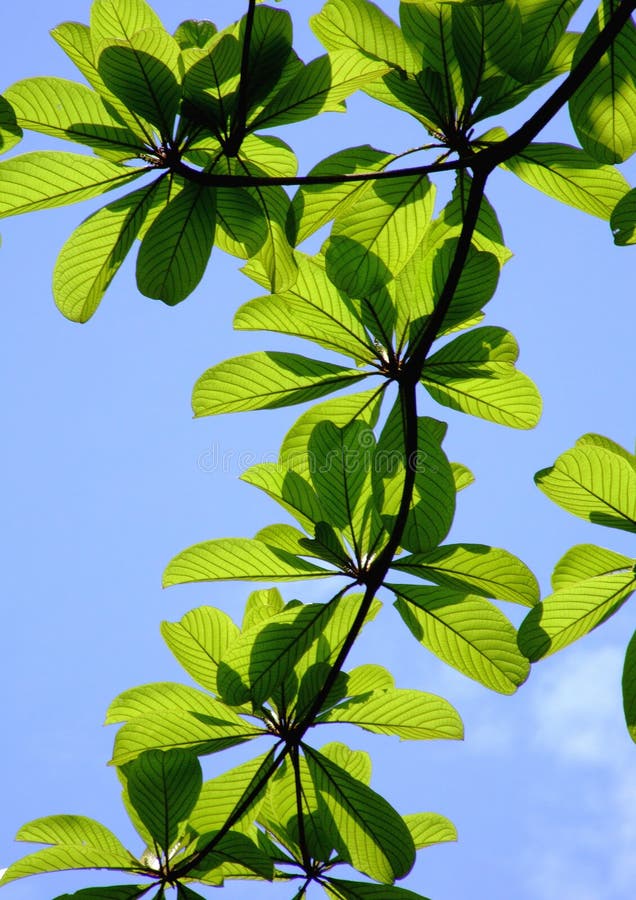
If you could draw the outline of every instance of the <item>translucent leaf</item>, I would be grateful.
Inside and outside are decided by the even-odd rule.
[[[305,747],[304,751],[314,784],[321,800],[323,817],[330,825],[332,836],[339,853],[349,860],[356,869],[379,881],[390,883],[408,873],[414,863],[415,852],[411,836],[402,819],[385,800],[334,762],[324,753]]]
[[[426,360],[421,381],[433,398],[443,405],[500,424],[524,429],[533,428],[541,417],[541,398],[535,385],[529,378],[515,369],[514,364],[518,354],[518,347],[513,336],[501,328],[486,326],[459,336]]]
[[[268,351],[259,352],[225,361],[208,370],[199,378],[194,387],[192,403],[195,415],[199,416],[258,409],[271,409],[308,401],[352,384],[366,377],[366,373],[284,352]]]
[[[384,884],[376,884],[350,881],[332,878],[327,878],[323,885],[328,896],[336,900],[428,900],[424,896],[407,889]]]
[[[529,614],[521,625],[518,637],[520,650],[533,662],[559,650],[585,635],[618,610],[636,588],[635,572],[631,571],[594,577],[563,588],[548,597]]]
[[[189,713],[198,713],[210,720],[214,719],[236,725],[243,725],[243,720],[218,700],[206,693],[190,686],[171,682],[158,682],[129,689],[120,694],[110,705],[105,720],[105,724],[119,723],[145,717],[160,719],[164,712],[170,712],[184,710]]]
[[[217,692],[216,682],[218,665],[223,652],[238,637],[239,631],[237,627],[227,614],[214,607],[203,606],[187,612],[179,622],[161,622],[161,633],[166,643],[177,659],[190,675],[200,684],[215,693]]]
[[[77,154],[55,151],[37,151],[14,157],[0,163],[0,218],[41,209],[66,205],[97,196],[115,188],[123,186],[143,174],[145,170],[126,168],[107,161]]]
[[[182,826],[196,803],[202,784],[202,774],[199,760],[188,751],[175,749],[168,752],[151,751],[142,754],[124,767],[128,796],[139,817],[160,849],[167,855],[181,832]]]
[[[170,305],[175,305],[185,299],[196,287],[204,274],[214,242],[215,222],[215,193],[214,189],[188,182],[183,189],[159,214],[144,236],[137,259],[137,284],[140,291],[148,297],[159,299]]]
[[[145,0],[95,0],[91,6],[90,29],[95,41],[100,42],[111,39],[126,40],[140,30],[150,28],[162,28],[161,20]]]
[[[308,257],[297,255],[298,277],[292,288],[286,292],[254,299],[240,307],[234,318],[234,328],[241,330],[263,330],[299,336],[309,339],[330,350],[348,355],[354,359],[370,361],[375,359],[376,351],[370,344],[370,340],[347,298],[336,289],[327,277],[323,269]]]
[[[529,82],[541,74],[547,65],[558,42],[573,15],[580,4],[581,0],[526,0],[518,6],[521,13],[520,46],[524,50],[509,61],[508,72],[521,82]]]
[[[376,424],[379,413],[383,388],[358,393],[350,394],[323,402],[312,407],[303,414],[290,429],[283,440],[280,452],[280,462],[302,474],[310,471],[313,464],[308,451],[308,446],[311,434],[318,423],[326,419],[341,429],[358,418],[372,427]]]
[[[397,24],[377,6],[367,0],[329,0],[318,14],[310,19],[312,30],[327,50],[354,49],[365,56],[382,61],[403,70],[418,70],[418,63]]]
[[[409,260],[423,239],[433,209],[434,189],[426,176],[406,176],[369,184],[357,194],[355,205],[334,224],[326,251],[326,267],[328,276],[338,288],[355,297],[364,297],[396,276]]]
[[[493,605],[479,597],[446,588],[426,588],[409,585],[389,585],[398,597],[395,606],[416,639],[447,664],[489,688],[504,694],[513,694],[529,675],[529,663],[517,647],[517,632],[507,618]]]
[[[555,591],[599,575],[612,574],[621,570],[634,567],[635,561],[624,555],[590,544],[582,544],[573,547],[559,560],[554,569],[552,576],[552,586]]]
[[[256,117],[248,122],[250,130],[254,130],[301,121],[327,111],[340,111],[345,98],[368,83],[382,76],[389,69],[386,64],[365,58],[349,50],[342,50],[316,59],[308,64],[270,100]]]
[[[520,153],[508,160],[503,166],[528,184],[559,201],[608,221],[618,202],[629,189],[629,185],[622,175],[613,167],[599,163],[582,150],[563,144],[536,143],[530,145]]]
[[[244,833],[230,831],[222,836],[215,844],[214,849],[206,855],[202,863],[190,871],[191,877],[207,882],[217,884],[216,878],[252,878],[256,876],[261,879],[271,880],[273,876],[273,865],[271,859]],[[205,845],[212,839],[214,835],[206,835],[201,838],[200,844]]]
[[[406,814],[403,818],[410,832],[417,850],[439,843],[457,840],[457,831],[452,822],[442,815],[431,812]]]
[[[5,96],[12,105],[19,125],[30,130],[100,148],[113,146],[124,149],[130,157],[139,156],[144,148],[138,137],[115,116],[97,93],[84,85],[60,78],[50,77],[36,77],[17,82],[6,91]]]
[[[566,510],[593,523],[628,531],[636,532],[636,470],[624,457],[605,448],[592,445],[579,445],[558,457],[554,465],[535,474],[536,484],[549,498]]]
[[[434,695],[415,690],[393,688],[369,692],[345,701],[322,715],[319,722],[341,722],[355,724],[373,733],[395,735],[405,740],[448,739],[463,739],[463,729],[460,717],[448,701]]]
[[[240,538],[229,538],[209,541],[195,545],[181,552],[169,563],[164,573],[163,586],[202,581],[231,580],[266,581],[292,581],[310,577],[323,577],[336,574],[286,553],[272,549],[260,541]]]
[[[209,20],[197,20],[189,19],[181,22],[174,33],[174,37],[182,50],[188,49],[194,47],[202,48],[217,32],[217,27]]]
[[[87,218],[72,234],[60,251],[53,274],[53,295],[58,308],[70,321],[85,322],[93,315],[112,280],[129,252],[151,208],[158,198],[167,192],[167,184],[162,178],[109,204]]]
[[[71,894],[58,895],[54,900],[136,900],[147,894],[149,888],[147,883],[142,885],[127,885],[105,886],[92,888],[82,889]]]
[[[400,20],[405,37],[419,55],[426,67],[432,69],[440,75],[443,94],[442,124],[449,124],[454,121],[456,108],[461,109],[464,105],[462,76],[453,41],[452,4],[425,4],[411,0],[406,0],[400,4]]]
[[[250,760],[204,783],[195,806],[188,819],[189,825],[202,835],[216,831],[222,828],[239,803],[257,779],[261,778],[268,767],[272,765],[273,751]],[[252,828],[252,821],[257,816],[263,797],[261,793],[249,806],[232,826],[234,830],[250,832]]]
[[[180,51],[177,42],[162,28],[145,28],[131,35],[125,42],[103,46],[97,60],[97,67],[100,75],[109,90],[114,94],[132,111],[156,127],[164,141],[171,137],[181,97]]]
[[[207,716],[202,713],[174,709],[165,711],[159,716],[135,718],[121,727],[116,736],[111,764],[120,766],[138,757],[140,753],[150,750],[159,750],[163,751],[182,748],[198,755],[213,753],[245,742],[263,734],[262,730],[246,722],[235,724],[236,720],[231,711],[227,709],[226,722],[214,716]]]
[[[239,706],[250,700],[258,707],[265,702],[291,669],[316,639],[337,608],[337,602],[333,601],[325,604],[310,604],[283,611],[245,632],[231,645],[221,661],[218,674],[218,688],[224,700],[232,705]]]
[[[276,177],[293,177],[297,174],[298,166],[298,161],[291,147],[279,138],[271,135],[247,134],[241,145],[241,151],[248,160],[266,174]]]
[[[485,597],[513,602],[532,607],[539,601],[539,587],[533,574],[522,561],[505,550],[484,545],[463,543],[442,546],[429,552],[398,558],[392,565],[393,569],[406,572],[453,590],[465,590]]]
[[[244,612],[242,624],[242,630],[246,630],[266,621],[276,614],[282,611],[285,605],[282,597],[277,588],[272,588],[250,592],[248,597]]]
[[[617,163],[627,160],[636,149],[636,127],[633,114],[636,103],[636,27],[630,18],[623,26],[599,61],[570,99],[569,108],[573,125],[582,147],[594,158],[603,163]],[[618,5],[617,0],[603,0],[588,25],[576,48],[573,60],[575,66],[614,13]]]
[[[614,238],[615,245],[623,246],[636,243],[636,187],[625,194],[616,205],[611,214],[610,219],[610,225]]]
[[[278,502],[297,519],[301,526],[309,530],[313,530],[313,524],[325,520],[325,514],[314,489],[310,483],[298,473],[280,464],[272,463],[263,463],[253,466],[241,475],[241,479],[259,488]]]
[[[16,840],[54,845],[61,844],[68,846],[88,846],[106,851],[112,851],[117,854],[127,854],[128,852],[115,835],[102,824],[85,816],[69,815],[54,815],[36,819],[22,826],[16,836]]]
[[[284,10],[276,10],[271,7],[258,7],[253,15],[248,58],[242,75],[247,111],[259,111],[266,100],[279,85],[292,48],[292,22],[289,13]],[[241,48],[245,40],[246,17],[244,16],[235,28]]]
[[[622,676],[622,691],[624,712],[628,731],[633,741],[636,742],[636,632],[632,637],[627,647]]]

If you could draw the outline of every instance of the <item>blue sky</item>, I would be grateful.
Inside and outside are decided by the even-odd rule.
[[[248,536],[282,516],[273,503],[236,478],[246,463],[272,455],[299,408],[192,421],[189,400],[194,379],[216,361],[263,347],[302,351],[300,343],[231,330],[233,311],[260,290],[240,273],[236,262],[215,250],[206,277],[190,299],[173,310],[137,294],[132,265],[122,268],[95,318],[85,326],[70,324],[55,310],[49,285],[55,257],[66,237],[93,207],[88,204],[0,222],[3,301],[4,437],[0,447],[6,529],[1,547],[5,599],[0,658],[4,739],[0,746],[0,868],[23,854],[12,838],[23,821],[65,811],[101,819],[135,850],[140,849],[120,805],[115,773],[107,767],[114,732],[101,726],[108,702],[128,686],[183,677],[158,634],[161,619],[176,620],[193,606],[211,602],[239,618],[249,587],[229,584],[160,589],[162,569],[176,552],[197,541],[220,536]],[[426,850],[405,885],[435,900],[628,900],[636,877],[636,751],[624,727],[619,691],[623,651],[636,625],[635,600],[585,640],[534,667],[529,680],[514,697],[497,696],[448,669],[417,645],[388,604],[354,652],[354,662],[380,662],[395,671],[398,685],[438,692],[457,706],[467,727],[465,743],[403,743],[341,730],[341,739],[373,753],[375,786],[403,813],[430,809],[449,816],[459,828],[460,842]],[[614,248],[608,224],[560,205],[501,171],[487,190],[515,256],[506,266],[485,321],[510,328],[521,344],[520,367],[536,381],[544,398],[544,416],[534,432],[517,432],[446,410],[424,399],[422,412],[449,421],[446,453],[473,469],[477,483],[461,494],[451,538],[507,547],[534,568],[546,594],[553,565],[570,545],[590,541],[636,556],[631,537],[575,520],[549,502],[533,485],[532,476],[588,430],[603,433],[632,449],[634,445],[633,356],[634,248]],[[74,78],[76,73],[46,32],[62,20],[88,21],[89,5],[83,0],[26,0],[5,5],[0,16],[0,89],[21,78],[49,73]],[[333,114],[278,131],[297,151],[302,172],[335,149],[367,142],[383,149],[402,150],[422,141],[421,127],[355,96],[346,116]],[[171,30],[185,17],[212,18],[221,26],[242,14],[243,3],[193,0],[175,5],[162,0],[154,6]],[[3,890],[7,900],[42,900],[89,884],[84,875],[59,875],[16,882]],[[305,24],[320,2],[291,0],[282,4],[295,18],[298,50],[305,60],[322,52]],[[562,115],[541,138],[572,142],[568,121]],[[205,762],[210,775],[236,763],[232,752]],[[284,587],[286,598],[319,599],[318,588]],[[253,897],[253,885],[229,887],[232,897]],[[262,887],[262,897],[287,897],[285,889]],[[394,14],[398,3],[383,0],[381,7]],[[518,623],[523,610],[505,610]],[[594,9],[584,2],[580,21]],[[50,145],[38,138],[28,148]]]

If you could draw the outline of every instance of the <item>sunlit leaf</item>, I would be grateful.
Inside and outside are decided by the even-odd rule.
[[[596,216],[608,220],[618,202],[629,189],[629,184],[615,168],[599,163],[582,150],[563,144],[535,143],[509,159],[503,166],[528,184],[559,201]]]
[[[461,739],[463,735],[462,723],[455,709],[443,698],[415,690],[393,688],[369,693],[345,701],[322,715],[318,722],[342,722],[355,724],[373,733],[395,735],[405,740],[448,739]]]
[[[391,885],[357,882],[331,878],[327,878],[324,883],[324,887],[327,894],[333,900],[428,900],[424,896],[409,890]]]
[[[178,554],[168,565],[164,573],[163,586],[202,581],[231,580],[266,581],[299,580],[310,577],[323,577],[337,573],[316,566],[282,551],[276,551],[260,541],[241,538],[229,538],[209,541],[194,545]]]
[[[624,195],[616,205],[611,214],[610,219],[610,225],[614,238],[615,245],[623,246],[636,243],[636,187]]]
[[[636,27],[630,18],[623,26],[599,61],[572,96],[569,102],[570,115],[578,138],[583,148],[593,157],[603,163],[617,163],[628,159],[636,149],[636,126],[633,113],[636,103]],[[577,64],[619,6],[616,0],[603,0],[588,25],[576,48],[573,60],[573,67]]]
[[[534,575],[522,561],[505,550],[478,544],[461,543],[442,546],[429,552],[399,558],[393,562],[392,567],[456,591],[464,590],[486,597],[518,603],[527,606],[534,606],[539,601],[539,588]]]
[[[406,814],[403,818],[410,832],[417,850],[439,843],[457,840],[457,831],[452,822],[442,815],[431,812]]]
[[[209,606],[203,606],[187,612],[179,622],[161,622],[161,632],[166,643],[177,659],[186,670],[197,682],[215,693],[217,689],[216,684],[217,671],[220,659],[224,651],[238,636],[239,630],[229,616],[217,608]]]
[[[121,187],[143,174],[145,170],[128,168],[103,160],[66,152],[54,151],[36,151],[15,157],[0,163],[0,218],[46,208],[62,206],[100,195],[117,187]]]
[[[263,351],[225,361],[208,370],[196,382],[193,392],[193,408],[196,416],[200,416],[257,409],[271,409],[303,402],[319,397],[350,385],[366,377],[367,373],[345,368],[334,364],[310,359],[299,355],[272,351]]]
[[[547,65],[558,42],[571,18],[580,4],[581,0],[526,0],[518,6],[521,15],[520,42],[520,52],[508,61],[507,71],[520,82],[528,82],[540,75]]]
[[[409,832],[402,819],[384,799],[325,755],[326,747],[321,753],[304,746],[307,762],[317,791],[323,805],[323,815],[330,824],[335,845],[339,851],[356,869],[382,882],[391,883],[397,878],[403,877],[412,867],[415,857],[414,845]]]
[[[619,609],[636,588],[636,579],[634,571],[630,571],[594,577],[563,588],[546,598],[526,617],[519,630],[519,646],[524,654],[533,662],[561,649],[589,632]]]
[[[234,811],[237,805],[257,780],[267,781],[263,776],[272,764],[273,751],[250,760],[208,781],[204,782],[197,801],[188,819],[189,825],[202,835],[221,829]],[[231,826],[234,830],[249,831],[264,797],[261,792],[245,809],[237,821]]]
[[[558,590],[596,576],[610,574],[633,567],[636,561],[614,551],[589,544],[582,544],[575,546],[568,550],[555,566],[551,579],[553,590]]]
[[[217,33],[217,29],[213,22],[209,20],[197,20],[189,19],[181,22],[174,33],[174,37],[182,50],[188,49],[194,47],[204,47],[207,42]]]

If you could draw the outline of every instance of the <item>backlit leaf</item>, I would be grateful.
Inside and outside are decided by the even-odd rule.
[[[431,812],[406,814],[403,818],[410,832],[417,850],[439,843],[457,840],[457,831],[452,822],[442,815]]]
[[[589,544],[582,544],[573,547],[567,551],[555,566],[552,576],[552,587],[556,591],[595,576],[611,574],[625,569],[634,567],[635,561],[626,556],[604,548]]]
[[[610,219],[610,225],[614,238],[615,245],[623,246],[636,243],[636,187],[625,194],[616,205],[611,214]]]
[[[161,632],[166,643],[177,659],[186,670],[197,682],[215,693],[217,692],[216,683],[217,671],[220,659],[224,651],[238,636],[239,630],[229,616],[217,608],[209,606],[203,606],[187,612],[179,622],[161,622]]]
[[[636,742],[636,632],[632,637],[627,647],[622,676],[622,689],[624,712],[628,731],[633,741]]]

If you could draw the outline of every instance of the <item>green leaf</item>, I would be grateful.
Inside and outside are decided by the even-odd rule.
[[[447,664],[489,688],[504,694],[513,694],[529,675],[529,663],[518,650],[516,629],[495,606],[479,597],[446,588],[427,588],[408,585],[388,585],[398,596],[395,606],[416,639]]]
[[[208,694],[190,686],[171,682],[159,682],[128,689],[121,694],[110,704],[104,724],[118,723],[146,717],[160,719],[165,712],[184,710],[189,713],[199,713],[203,716],[237,725],[244,724],[242,720],[222,703]]]
[[[23,826],[16,835],[16,840],[43,843],[50,843],[55,845],[25,856],[6,869],[0,881],[3,885],[20,878],[35,874],[73,869],[98,868],[131,871],[138,870],[139,864],[111,832],[101,824],[84,816],[59,815],[37,819]]]
[[[342,183],[309,184],[300,186],[293,197],[288,218],[287,231],[290,242],[294,245],[299,244],[329,221],[342,217],[352,206],[361,190],[365,187],[365,182],[346,181]],[[376,150],[368,144],[339,151],[327,157],[309,170],[308,176],[341,176],[382,170],[395,156],[384,151]]]
[[[610,574],[623,570],[634,567],[635,561],[624,555],[590,544],[583,544],[571,547],[555,566],[551,580],[553,589],[557,591],[563,588],[596,576]]]
[[[116,853],[124,854],[129,853],[115,835],[107,828],[97,821],[84,816],[70,815],[53,815],[32,820],[21,827],[16,836],[16,840],[54,845],[61,844],[68,846],[88,846]]]
[[[221,829],[244,797],[257,780],[263,779],[263,775],[273,763],[274,750],[250,760],[204,783],[195,806],[188,819],[189,826],[203,836]],[[263,801],[263,794],[260,793],[232,826],[234,830],[249,832],[253,829],[252,823]]]
[[[328,896],[336,900],[428,900],[424,897],[410,890],[390,885],[385,885],[357,882],[332,878],[327,878],[323,885]]]
[[[455,485],[451,468],[441,446],[446,426],[434,419],[421,416],[418,420],[418,437],[416,454],[410,461],[415,467],[415,479],[410,508],[401,539],[401,546],[414,552],[427,551],[437,546],[447,535],[453,520],[455,508]],[[392,529],[401,504],[406,467],[404,435],[400,404],[396,403],[391,410],[379,439],[373,466],[373,487],[376,505],[380,512],[388,530]]]
[[[173,708],[164,710],[160,715],[135,718],[121,727],[116,736],[111,764],[121,766],[149,750],[170,750],[182,748],[198,755],[210,754],[245,742],[263,734],[263,730],[237,718],[228,707],[224,712],[224,720],[212,715]]]
[[[227,139],[229,135],[231,119],[236,109],[238,84],[240,76],[241,58],[241,48],[239,42],[235,36],[226,32],[215,35],[204,47],[186,50],[183,54],[185,72],[183,80],[184,111],[197,125],[219,138]]]
[[[257,409],[272,409],[308,401],[348,386],[366,377],[368,373],[341,367],[337,365],[307,358],[299,355],[274,351],[265,351],[227,360],[208,370],[199,378],[194,387],[192,403],[195,416],[200,416]]]
[[[232,706],[239,706],[251,700],[256,707],[264,703],[323,630],[338,606],[337,602],[331,601],[325,604],[311,604],[282,611],[266,621],[242,633],[224,655],[218,670],[218,688],[223,699]]]
[[[127,785],[128,796],[139,817],[160,849],[167,854],[180,835],[183,827],[198,798],[202,783],[201,767],[197,758],[187,751],[174,749],[168,752],[152,751],[143,753],[124,767],[124,775]]]
[[[0,217],[20,214],[40,209],[63,206],[96,196],[126,184],[142,175],[147,170],[126,168],[107,161],[67,152],[51,151],[36,151],[12,158],[0,163]]]
[[[178,43],[161,27],[143,29],[133,34],[123,42],[111,43],[102,47],[97,60],[97,67],[100,75],[109,90],[115,95],[133,112],[157,128],[164,143],[171,137],[181,98],[180,51]]]
[[[190,877],[218,885],[217,878],[259,878],[272,881],[273,875],[273,864],[270,858],[256,843],[243,833],[230,831],[222,836],[215,844],[214,849],[207,854],[201,864],[190,871]],[[206,846],[214,835],[204,835],[200,841],[200,845]]]
[[[137,282],[139,290],[148,297],[159,299],[170,305],[175,305],[185,299],[196,287],[204,274],[214,242],[215,220],[215,190],[189,182],[166,207],[161,211],[144,236],[137,259]]]
[[[408,814],[402,817],[410,832],[417,850],[439,843],[457,840],[457,831],[452,822],[442,815],[430,812]]]
[[[475,480],[473,473],[465,466],[461,463],[451,462],[450,464],[454,480],[456,493],[473,483]]]
[[[248,112],[260,111],[264,103],[280,85],[292,48],[292,21],[288,12],[267,7],[256,8],[252,21],[248,58],[242,76],[243,88],[246,92],[245,97]],[[246,28],[246,15],[241,20],[236,31],[241,47],[244,45]]]
[[[300,121],[328,111],[342,111],[344,99],[370,82],[379,78],[388,71],[388,66],[381,62],[367,59],[350,50],[342,50],[315,59],[301,70],[294,79],[277,92],[254,119],[247,122],[251,131]]]
[[[95,0],[91,6],[90,23],[90,30],[97,43],[110,39],[126,40],[142,29],[163,27],[161,21],[145,0]]]
[[[377,794],[326,755],[304,746],[308,766],[317,792],[320,798],[322,815],[329,824],[333,840],[341,856],[350,861],[356,869],[376,880],[389,883],[406,875],[414,863],[415,849],[409,832],[402,819],[383,797]]]
[[[400,20],[405,37],[426,67],[432,69],[441,76],[442,104],[440,125],[453,123],[455,117],[455,110],[464,107],[462,76],[453,41],[452,4],[429,4],[421,3],[416,0],[405,0],[400,5]]]
[[[274,549],[255,539],[229,538],[209,541],[194,545],[178,554],[168,565],[164,573],[163,587],[192,582],[226,580],[270,581],[293,581],[311,577],[324,577],[338,573],[320,568],[304,560]]]
[[[129,157],[138,157],[145,149],[138,137],[124,125],[95,91],[84,85],[60,78],[50,77],[36,77],[17,82],[8,89],[5,96],[12,105],[18,122],[23,128],[60,138],[75,141],[99,149],[105,147],[115,147],[127,151]]]
[[[426,361],[421,381],[433,398],[443,405],[500,424],[523,429],[535,427],[541,415],[541,397],[534,383],[513,366],[518,354],[518,347],[513,336],[502,328],[486,326],[461,335],[444,346]]]
[[[15,113],[9,102],[2,96],[0,96],[0,154],[4,153],[11,149],[19,143],[22,137],[22,130],[17,122]]]
[[[633,114],[636,103],[636,27],[630,18],[623,26],[599,61],[570,99],[569,108],[573,125],[582,147],[599,162],[611,164],[626,161],[636,150],[636,127]],[[573,60],[575,66],[614,13],[618,6],[617,0],[603,0],[587,27],[577,46]]]
[[[571,18],[580,4],[581,0],[525,0],[518,6],[521,14],[520,45],[522,51],[509,60],[508,72],[521,82],[529,82],[541,75],[548,63]]]
[[[368,184],[357,193],[355,203],[347,213],[335,222],[326,251],[326,270],[329,277],[338,288],[355,297],[364,297],[394,278],[410,259],[423,238],[433,210],[434,189],[425,175],[400,177]]]
[[[120,885],[82,889],[71,894],[58,895],[54,900],[136,900],[146,894],[151,887],[147,883],[142,885]]]
[[[538,472],[535,476],[536,485],[552,500],[566,510],[593,523],[636,533],[636,470],[623,456],[603,447],[583,444],[577,446],[558,457],[554,465]]]
[[[622,691],[624,711],[628,731],[633,741],[636,742],[636,632],[630,640],[626,652],[622,677]]]
[[[216,188],[216,221],[215,242],[221,250],[243,259],[257,255],[267,241],[268,229],[261,207],[247,189],[239,186]]]
[[[217,29],[213,22],[209,20],[197,20],[189,19],[181,22],[174,33],[174,37],[182,50],[193,48],[202,48],[217,33]]]
[[[220,659],[225,650],[238,636],[239,630],[229,616],[215,607],[203,606],[187,612],[179,622],[161,622],[161,633],[166,643],[179,662],[196,681],[216,694],[217,671]]]
[[[636,243],[636,187],[624,195],[616,205],[611,214],[610,219],[610,225],[614,238],[615,245],[623,246]]]
[[[72,234],[60,251],[53,274],[53,295],[58,308],[70,321],[85,322],[93,315],[112,280],[129,252],[152,206],[167,190],[167,182],[161,178],[154,182],[109,204],[87,218]]]
[[[327,50],[353,49],[369,58],[379,60],[403,70],[417,70],[418,64],[400,29],[393,20],[377,6],[367,0],[329,0],[318,14],[310,19],[312,30]]]
[[[520,626],[518,638],[520,648],[532,663],[561,649],[588,633],[616,612],[636,589],[636,579],[634,571],[630,571],[594,577],[563,588],[548,597],[529,614]]]
[[[243,631],[265,622],[278,613],[282,611],[285,605],[282,596],[276,587],[271,589],[259,590],[251,592],[248,597],[245,608],[243,617],[242,626]]]
[[[629,189],[629,185],[622,175],[613,167],[600,164],[584,151],[568,145],[551,143],[533,143],[502,165],[528,184],[559,201],[608,221],[618,202]]]
[[[373,361],[376,353],[350,301],[334,287],[323,269],[308,257],[297,255],[298,277],[292,288],[284,293],[257,298],[240,307],[234,318],[234,327],[239,330],[265,330],[307,338],[330,350],[350,356],[355,360]]]
[[[456,591],[469,591],[485,597],[513,602],[532,607],[539,601],[539,587],[533,574],[518,558],[502,549],[476,544],[462,543],[441,546],[427,553],[422,553],[397,559],[392,565],[393,569],[406,572]]]
[[[348,541],[353,548],[359,562],[378,549],[377,543],[383,527],[374,505],[371,487],[371,471],[375,448],[375,439],[372,430],[364,422],[356,421],[344,428],[339,428],[327,420],[317,424],[311,435],[308,446],[309,455],[313,462],[310,476],[326,521],[345,534]]]
[[[395,688],[369,692],[344,701],[321,716],[318,722],[341,722],[355,724],[373,733],[395,735],[405,740],[448,739],[463,739],[463,729],[460,717],[450,703],[442,698],[420,691]]]
[[[325,515],[317,495],[312,485],[299,474],[279,463],[262,463],[251,467],[240,476],[242,480],[262,490],[275,500],[296,518],[301,525],[309,531],[313,530],[313,525],[325,519]]]
[[[280,451],[280,462],[302,474],[308,473],[313,465],[308,449],[309,440],[314,429],[320,421],[328,420],[338,427],[343,428],[356,419],[362,420],[372,427],[376,424],[380,409],[383,386],[378,389],[343,396],[325,401],[312,407],[301,415],[285,436]]]

